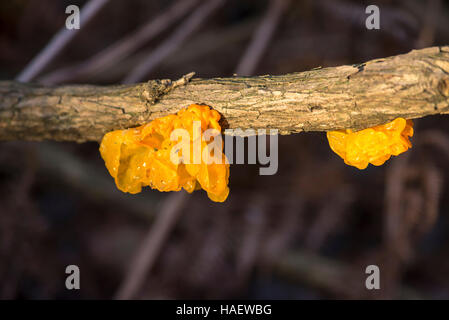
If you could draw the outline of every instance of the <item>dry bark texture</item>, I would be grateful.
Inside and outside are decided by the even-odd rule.
[[[326,68],[318,68],[310,71],[277,76],[239,77],[204,79],[191,79],[193,74],[187,75],[176,81],[164,80],[152,80],[146,83],[108,86],[74,85],[51,87],[7,81],[0,82],[0,140],[22,140],[99,141],[106,132],[117,129],[137,126],[159,117],[174,113],[192,103],[203,103],[211,106],[221,113],[224,128],[258,129],[275,128],[283,135],[305,131],[326,131],[345,128],[360,129],[384,123],[397,117],[418,118],[429,115],[449,113],[449,46],[415,50],[407,54],[369,61],[361,64]]]

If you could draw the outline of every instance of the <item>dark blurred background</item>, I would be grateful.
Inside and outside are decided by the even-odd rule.
[[[164,194],[147,188],[140,195],[126,195],[117,190],[98,152],[98,143],[0,142],[0,299],[219,298],[328,299],[449,298],[449,232],[448,209],[449,130],[447,116],[434,116],[415,121],[415,134],[411,150],[379,167],[370,166],[362,171],[348,166],[330,150],[324,133],[305,133],[279,137],[279,170],[275,176],[258,176],[258,165],[231,165],[230,196],[223,204],[210,202],[205,192]],[[351,64],[402,53],[418,48],[449,44],[449,3],[442,0],[325,1],[177,0],[110,0],[103,3],[89,19],[81,20],[81,28],[61,51],[54,55],[30,81],[52,85],[68,83],[110,84],[164,78],[175,79],[192,71],[202,78],[231,76],[235,73],[248,75],[279,74],[309,70],[313,68]],[[0,2],[0,79],[15,79],[65,25],[67,5],[84,6],[96,1],[11,0]],[[81,290],[66,290],[65,267],[72,264],[80,267]],[[380,266],[381,290],[367,290],[365,268],[372,264]],[[380,8],[380,30],[367,30],[365,9],[371,3]]]

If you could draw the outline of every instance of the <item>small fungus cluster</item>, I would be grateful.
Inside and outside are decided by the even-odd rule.
[[[104,136],[100,146],[100,153],[110,174],[115,180],[117,187],[122,191],[134,194],[141,192],[142,187],[147,186],[163,192],[185,190],[190,193],[198,189],[204,189],[212,201],[221,202],[225,201],[229,193],[228,183],[229,177],[229,165],[224,154],[214,154],[213,157],[219,157],[223,160],[218,163],[207,163],[202,159],[196,164],[192,161],[181,161],[175,164],[171,159],[170,154],[173,147],[179,145],[179,141],[171,141],[170,136],[174,129],[183,129],[190,133],[187,148],[193,149],[194,141],[200,143],[202,152],[208,146],[202,137],[202,133],[208,129],[215,129],[221,132],[221,128],[219,124],[220,114],[208,106],[193,104],[175,114],[159,118],[139,127],[109,132]],[[195,134],[193,124],[196,122],[201,124],[201,135]]]
[[[221,131],[219,123],[220,114],[206,105],[193,104],[175,114],[159,118],[139,127],[109,132],[104,136],[100,146],[100,153],[119,190],[133,194],[141,192],[142,187],[147,186],[164,192],[185,190],[190,193],[198,189],[204,189],[212,201],[219,202],[225,201],[229,193],[228,183],[229,179],[229,164],[223,152],[223,146],[213,149],[213,155],[210,155],[209,146],[203,138],[203,133],[210,129],[216,129],[219,136]],[[327,138],[331,149],[342,158],[346,164],[362,169],[366,168],[369,163],[379,167],[392,156],[396,156],[408,150],[412,145],[409,138],[413,136],[413,121],[401,118],[397,118],[391,122],[355,132],[350,129],[327,132]],[[192,152],[182,155],[183,150],[193,150],[195,145],[201,149],[202,158],[198,161],[192,161]],[[188,140],[171,139],[172,132],[177,129],[184,129],[188,134]],[[180,161],[174,161],[171,157],[173,150],[180,156]],[[221,161],[206,161],[202,151],[206,151],[206,160],[212,157]],[[195,133],[194,123],[197,123],[199,132]]]
[[[413,124],[412,120],[406,120],[402,118],[397,118],[391,122],[359,131],[355,132],[350,129],[327,132],[327,138],[331,149],[342,158],[343,158],[346,164],[357,167],[359,169],[365,169],[370,163],[376,166],[380,166],[392,156],[396,156],[406,151],[413,146],[408,138],[413,136]]]

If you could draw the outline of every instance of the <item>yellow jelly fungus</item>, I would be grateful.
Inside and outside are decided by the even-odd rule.
[[[174,129],[185,129],[190,135],[188,142],[191,151],[197,137],[194,133],[193,124],[196,120],[201,126],[201,134],[208,129],[215,129],[221,132],[221,128],[219,124],[220,114],[208,106],[192,104],[188,108],[180,110],[176,115],[171,115],[156,119],[149,123],[139,127],[109,132],[104,136],[100,146],[100,153],[110,174],[114,179],[119,190],[133,194],[141,192],[142,187],[147,186],[164,192],[173,191],[180,191],[182,187],[189,193],[201,188],[205,190],[212,201],[219,202],[225,201],[229,193],[228,183],[229,177],[229,165],[223,152],[220,156],[214,153],[213,157],[221,156],[222,162],[206,164],[201,156],[200,162],[187,161],[176,164],[171,160],[170,155],[171,149],[179,143],[169,139]],[[201,152],[209,146],[204,141],[200,140]]]
[[[351,129],[326,132],[330,148],[344,160],[346,164],[357,167],[359,169],[365,169],[370,163],[376,166],[380,166],[392,156],[396,156],[406,151],[413,146],[408,138],[413,136],[413,121],[401,118],[397,118],[389,123],[354,132]]]

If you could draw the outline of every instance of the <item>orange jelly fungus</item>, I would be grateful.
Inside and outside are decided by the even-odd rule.
[[[170,160],[170,150],[179,142],[170,140],[170,133],[176,129],[186,129],[190,134],[189,146],[192,150],[195,139],[200,139],[201,143],[201,151],[209,147],[201,138],[203,132],[208,129],[215,129],[221,132],[221,128],[219,124],[220,114],[208,106],[192,104],[188,108],[180,110],[176,115],[170,115],[156,119],[147,124],[134,128],[109,132],[104,136],[100,146],[100,153],[110,174],[115,180],[117,187],[122,191],[134,194],[141,192],[142,187],[147,186],[163,192],[185,190],[190,193],[201,188],[205,190],[212,201],[219,202],[225,201],[229,193],[228,183],[229,177],[229,165],[224,154],[218,155],[214,154],[222,159],[221,163],[214,163],[206,164],[202,156],[198,164],[191,164],[181,161],[178,165]],[[195,120],[201,123],[201,135],[197,138],[193,132],[193,124]],[[194,161],[184,161],[192,163]]]
[[[380,166],[392,156],[396,156],[406,151],[413,146],[408,138],[413,136],[413,121],[401,118],[397,118],[389,123],[354,132],[351,129],[326,132],[330,148],[344,160],[346,164],[357,167],[359,169],[365,169],[370,163],[376,166]]]

